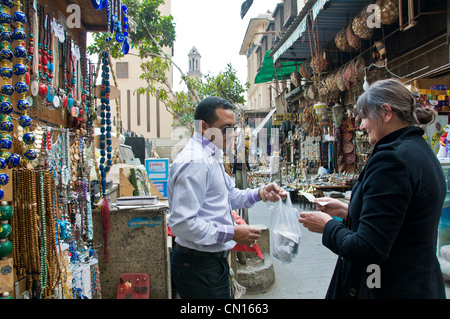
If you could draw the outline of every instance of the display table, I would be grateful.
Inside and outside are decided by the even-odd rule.
[[[99,264],[102,299],[116,299],[119,280],[121,274],[132,273],[149,274],[149,299],[171,299],[170,268],[167,241],[167,229],[166,214],[169,208],[167,202],[161,200],[158,205],[132,209],[120,209],[114,208],[110,210],[110,226],[107,245],[108,257],[108,262],[105,261],[105,256],[101,209],[96,210],[93,214],[94,240],[95,246],[101,246],[97,249]],[[130,298],[134,295],[130,293]],[[133,286],[130,290],[132,293]]]

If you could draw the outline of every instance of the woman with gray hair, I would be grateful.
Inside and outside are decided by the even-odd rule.
[[[432,124],[437,114],[431,109],[416,105],[415,100],[409,91],[400,82],[391,79],[374,82],[359,98],[355,107],[358,115],[361,119],[360,129],[367,132],[373,150],[353,189],[349,205],[332,198],[322,198],[316,199],[317,212],[301,212],[299,221],[311,231],[323,234],[322,243],[339,256],[326,297],[331,298],[445,298],[445,288],[442,273],[436,255],[437,231],[446,190],[445,181],[440,164],[430,147],[423,138],[424,131],[419,125]],[[337,221],[333,216],[342,218],[343,222]]]

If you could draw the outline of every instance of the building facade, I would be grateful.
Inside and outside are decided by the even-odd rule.
[[[126,136],[132,136],[143,137],[147,139],[162,139],[171,138],[173,118],[172,114],[166,110],[165,105],[155,96],[148,94],[139,94],[136,89],[147,86],[146,81],[139,78],[142,73],[141,66],[142,61],[139,57],[136,49],[131,49],[129,53],[124,57],[120,59],[114,60],[113,65],[115,69],[120,97],[121,114],[120,114],[122,133]],[[166,0],[164,4],[160,7],[161,15],[171,15],[171,0]],[[168,82],[172,87],[173,79],[173,71],[171,67],[171,71],[167,74]],[[172,56],[172,49],[167,47],[163,50],[168,56]]]

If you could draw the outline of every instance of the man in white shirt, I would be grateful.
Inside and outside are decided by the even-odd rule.
[[[234,138],[235,118],[233,105],[227,100],[217,97],[207,97],[199,103],[194,114],[195,126],[195,133],[186,146],[179,154],[171,166],[168,183],[168,199],[171,212],[168,221],[176,243],[171,255],[171,274],[175,287],[181,298],[230,298],[228,252],[237,244],[253,245],[260,236],[260,230],[248,225],[235,225],[231,211],[235,209],[252,207],[255,202],[262,200],[278,201],[280,197],[286,198],[287,193],[274,182],[258,189],[239,190],[230,176],[225,172],[223,164],[223,150],[227,148],[225,144]]]

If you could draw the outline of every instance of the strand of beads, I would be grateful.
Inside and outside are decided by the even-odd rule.
[[[25,48],[26,33],[23,26],[27,23],[27,17],[21,10],[22,4],[18,1],[15,5],[19,8],[14,12],[12,21],[16,23],[18,27],[14,31],[12,35],[12,40],[18,41],[18,45],[14,49],[14,57],[20,61],[13,66],[13,72],[20,80],[14,84],[14,90],[21,96],[17,103],[17,110],[25,112],[19,119],[19,124],[23,129],[24,134],[22,139],[25,144],[25,149],[24,156],[27,160],[32,161],[37,158],[37,152],[32,147],[35,140],[34,134],[30,132],[30,127],[32,123],[31,118],[27,115],[28,111],[31,106],[26,97],[29,88],[26,82],[25,77],[28,68],[24,65],[27,58],[27,51]]]
[[[9,155],[8,151],[12,146],[11,136],[9,135],[13,130],[13,126],[10,115],[12,111],[12,105],[8,97],[12,94],[11,87],[8,80],[12,78],[12,71],[8,64],[12,59],[12,53],[9,46],[11,39],[9,25],[11,21],[11,17],[7,11],[13,6],[12,1],[2,1],[0,17],[0,22],[2,26],[2,32],[0,33],[1,47],[0,55],[3,65],[0,69],[0,73],[4,83],[0,91],[1,95],[0,108],[0,185],[0,201],[4,196],[3,188],[9,181],[9,176],[2,171],[6,168],[7,159]],[[13,243],[7,239],[11,233],[12,229],[8,222],[13,214],[13,209],[6,202],[2,202],[0,208],[0,259],[5,259],[13,252]]]
[[[40,268],[41,272],[40,277],[40,298],[42,298],[44,290],[47,284],[47,242],[46,221],[44,193],[44,180],[43,173],[44,172],[40,171],[39,178],[39,187],[40,195],[39,199],[40,203],[40,217],[41,231],[40,236],[41,240],[40,251]]]
[[[101,133],[100,138],[100,156],[101,154],[99,169],[101,173],[102,195],[106,198],[106,174],[110,169],[112,165],[112,158],[111,154],[112,150],[111,133],[111,110],[109,102],[110,87],[109,76],[109,55],[107,51],[102,51],[102,76],[101,99],[101,125],[100,129]]]

